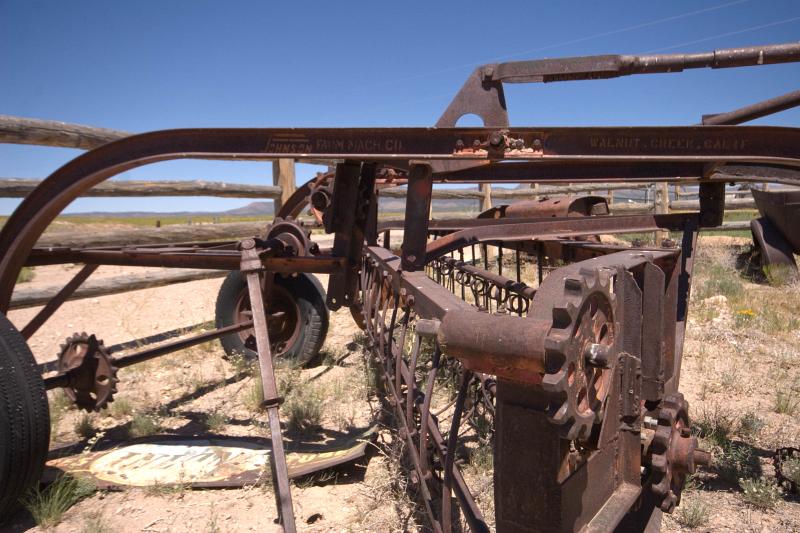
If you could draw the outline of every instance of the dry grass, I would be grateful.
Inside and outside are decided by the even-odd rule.
[[[676,512],[675,518],[678,523],[687,528],[692,529],[698,528],[707,525],[710,519],[710,506],[703,501],[696,493],[683,494],[681,503]]]
[[[17,283],[25,283],[29,282],[33,280],[35,276],[35,272],[33,267],[23,267],[19,273],[17,277]]]
[[[35,489],[22,499],[22,503],[31,514],[37,524],[43,528],[47,528],[57,525],[61,520],[64,513],[77,502],[93,493],[96,489],[92,484],[84,480],[65,475],[60,477],[43,490]]]
[[[80,417],[75,424],[74,429],[75,433],[80,437],[84,439],[88,439],[94,436],[98,432],[94,425],[92,417],[87,413],[83,413]]]
[[[152,416],[142,413],[136,413],[133,418],[129,430],[130,436],[136,438],[154,435],[160,431],[160,425]]]

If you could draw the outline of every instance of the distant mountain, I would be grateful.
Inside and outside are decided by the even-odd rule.
[[[248,216],[271,215],[274,213],[274,204],[270,201],[256,201],[239,208],[232,209],[218,213],[213,213],[216,215],[241,216]]]

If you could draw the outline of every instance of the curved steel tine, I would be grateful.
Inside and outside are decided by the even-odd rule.
[[[425,386],[424,397],[421,414],[419,445],[420,462],[423,472],[423,477],[427,478],[430,468],[428,446],[428,427],[427,420],[430,415],[430,407],[432,399],[436,375],[440,367],[441,351],[438,342],[434,342],[434,350],[431,369],[429,370]]]
[[[472,378],[472,372],[465,369],[461,377],[461,381],[455,406],[452,423],[448,431],[447,447],[445,455],[444,477],[442,491],[442,527],[444,532],[448,533],[452,531],[451,522],[451,498],[455,452],[456,444],[467,392]]]
[[[409,380],[406,384],[407,386],[406,409],[406,421],[409,428],[413,427],[413,409],[415,404],[416,374],[416,368],[421,344],[419,335],[415,333],[414,343],[410,359],[409,370]]]

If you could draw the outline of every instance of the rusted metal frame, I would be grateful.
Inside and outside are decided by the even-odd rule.
[[[666,215],[633,215],[606,217],[574,217],[552,218],[547,220],[528,223],[471,228],[453,233],[437,240],[428,247],[427,254],[428,262],[453,250],[475,243],[483,243],[493,241],[506,241],[539,240],[557,237],[568,237],[598,234],[612,234],[653,231],[659,229],[668,229],[676,231],[682,229],[693,214],[668,214]]]
[[[677,303],[675,325],[673,383],[668,384],[668,391],[672,390],[677,391],[679,387],[680,375],[688,316],[689,301],[691,293],[692,278],[699,226],[699,221],[693,221],[688,224],[683,233],[681,243],[681,252],[678,265],[674,268],[673,278],[677,275]]]
[[[176,130],[138,135],[110,143],[77,158],[60,169],[27,196],[0,232],[0,310],[6,310],[17,274],[39,236],[60,211],[85,190],[115,174],[147,163],[179,157],[228,156],[239,158],[289,157],[297,159],[314,158],[316,151],[327,151],[338,145],[345,149],[332,154],[333,158],[353,158],[361,160],[380,160],[391,157],[401,163],[405,160],[469,160],[479,165],[499,154],[458,152],[453,150],[459,140],[481,140],[493,135],[485,129],[400,129],[214,130]],[[797,131],[791,129],[752,127],[721,127],[716,128],[582,129],[516,129],[510,134],[532,144],[537,138],[543,146],[542,153],[521,154],[503,153],[501,159],[546,159],[563,163],[606,160],[635,163],[670,160],[715,163],[721,162],[797,165]],[[625,135],[641,139],[645,146],[626,146]],[[667,139],[669,144],[648,146],[649,139]],[[721,143],[718,147],[704,148],[716,140]],[[696,146],[700,146],[705,155],[697,155]],[[493,179],[502,182],[502,173]]]
[[[637,74],[677,72],[692,68],[725,68],[800,61],[800,44],[788,43],[755,47],[716,50],[712,52],[688,54],[636,55],[604,55],[519,61],[481,65],[470,74],[466,81],[437,122],[436,127],[454,126],[464,114],[477,114],[487,126],[508,126],[508,120],[503,83],[529,83],[579,80],[604,79]]]
[[[408,193],[406,203],[403,242],[401,247],[402,265],[403,270],[418,270],[426,265],[425,249],[427,242],[433,179],[431,165],[418,163],[412,165],[409,175]]]
[[[252,312],[253,330],[255,335],[264,400],[262,405],[267,411],[272,447],[270,462],[274,487],[276,495],[276,504],[281,525],[286,533],[294,533],[296,529],[287,467],[279,416],[279,405],[282,401],[278,394],[269,337],[263,293],[266,288],[268,294],[273,278],[273,273],[265,271],[261,257],[263,255],[258,243],[253,238],[241,242],[241,271],[246,277]]]
[[[406,383],[405,413],[406,419],[406,425],[410,428],[414,427],[413,422],[413,415],[417,400],[416,391],[416,368],[420,350],[420,336],[415,333],[413,345],[409,358],[408,366],[410,374],[410,378]],[[417,431],[410,429],[413,437]]]
[[[378,325],[377,331],[379,340],[379,347],[380,353],[386,353],[387,342],[392,342],[391,341],[391,334],[388,335],[389,340],[387,341],[387,337],[386,333],[388,332],[386,322],[389,307],[392,302],[392,298],[388,295],[384,295],[383,303],[383,307]],[[382,286],[382,293],[387,290],[385,286]],[[396,313],[397,308],[395,304],[393,314]],[[392,372],[388,371],[390,380],[392,376]]]
[[[133,252],[125,250],[55,250],[35,249],[24,264],[28,266],[36,266],[74,263],[152,267],[191,268],[217,270],[238,270],[238,260],[236,255],[230,253],[197,251],[189,253]],[[283,257],[271,257],[264,260],[270,271],[281,273],[333,273],[341,270],[346,262],[345,258],[325,255],[315,256]]]
[[[732,111],[721,113],[704,115],[702,118],[702,125],[735,125],[750,121],[795,107],[800,106],[800,90],[796,90],[776,97],[761,101]]]
[[[240,323],[206,332],[151,348],[113,358],[111,362],[116,368],[122,368],[136,364],[171,353],[234,333],[248,329],[254,325],[251,319]],[[65,374],[43,379],[47,390],[67,385]],[[53,369],[51,364],[43,365],[43,371]],[[110,346],[109,352],[113,353],[120,350]]]
[[[573,183],[612,183],[623,184],[627,182],[638,183],[642,181],[661,182],[688,185],[710,182],[765,182],[796,185],[800,182],[800,173],[794,165],[733,162],[716,164],[697,161],[645,161],[622,163],[608,162],[604,160],[584,161],[578,159],[571,161],[553,161],[546,158],[536,161],[499,162],[456,171],[443,171],[435,174],[436,180],[451,183],[514,183],[527,182],[560,184]]]
[[[352,160],[347,160],[343,163],[337,164],[335,173],[333,194],[327,216],[324,219],[326,233],[334,233],[333,255],[348,258],[348,267],[332,274],[329,279],[326,304],[330,309],[335,310],[350,304],[351,292],[355,263],[359,258],[354,257],[353,250],[359,249],[363,240],[363,234],[356,238],[357,229],[356,225],[359,193],[359,185],[362,174],[362,166],[360,162]]]
[[[21,333],[26,340],[30,338],[61,306],[88,277],[97,269],[99,265],[93,264],[86,264],[26,325],[22,328]]]
[[[401,285],[406,294],[415,296],[415,304],[414,308],[433,318],[442,316],[450,309],[475,309],[450,293],[437,284],[420,272],[404,273],[402,279],[395,269],[399,259],[381,248],[374,247],[366,249],[368,255],[372,257],[388,271],[393,279]],[[403,398],[399,395],[404,383],[408,388],[415,379],[402,354],[402,348],[405,344],[405,331],[403,331],[397,343],[391,343],[393,357],[397,368],[394,383],[387,377],[394,395],[399,416],[404,428],[406,424],[406,414],[401,406],[404,406]],[[485,523],[471,496],[460,472],[455,468],[453,474],[455,492],[467,519],[474,531],[487,531]],[[444,457],[445,444],[432,415],[427,418],[428,431],[434,442],[434,450]],[[407,435],[408,444],[412,450],[416,447]],[[420,467],[414,455],[415,468]],[[409,427],[408,432],[412,431]]]
[[[521,316],[528,306],[536,291],[522,282],[517,282],[494,273],[451,258],[444,257],[431,262],[437,272],[441,272],[441,267],[445,266],[450,274],[456,274],[450,277],[462,287],[462,299],[464,299],[463,291],[468,285],[472,292],[473,299],[478,303],[478,297],[482,297],[485,302],[489,296],[498,306],[504,305],[513,312]],[[448,287],[450,291],[454,292],[454,287]]]
[[[535,295],[536,290],[519,281],[515,281],[504,276],[475,267],[465,262],[452,259],[444,259],[443,261],[453,268],[467,272],[473,275],[479,276],[497,286],[530,299]]]

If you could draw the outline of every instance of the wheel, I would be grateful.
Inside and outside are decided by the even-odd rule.
[[[326,337],[329,319],[328,309],[325,304],[325,292],[316,277],[308,274],[299,274],[293,277],[276,276],[269,302],[266,301],[268,329],[273,356],[292,361],[298,365],[305,365],[317,355]],[[218,294],[216,305],[216,325],[219,329],[249,319],[250,303],[246,278],[241,272],[233,271],[225,278]],[[226,356],[243,355],[248,358],[257,358],[254,330],[250,329],[220,338]]]
[[[16,507],[19,498],[39,481],[48,453],[50,430],[48,402],[42,379],[37,369],[34,358],[23,337],[5,316],[0,313],[0,523],[8,519]]]

